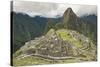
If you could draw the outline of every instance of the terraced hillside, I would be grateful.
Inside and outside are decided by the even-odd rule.
[[[72,30],[62,29],[57,30],[53,29],[50,29],[47,33],[47,34],[40,37],[37,37],[33,40],[26,42],[24,46],[22,47],[17,51],[16,52],[13,56],[14,60],[13,58],[14,65],[26,65],[41,64],[62,63],[76,62],[87,61],[92,61],[96,60],[96,47],[90,39],[76,31]]]

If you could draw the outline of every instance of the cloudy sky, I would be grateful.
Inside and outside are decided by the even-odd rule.
[[[51,17],[62,16],[65,11],[68,7],[71,7],[72,9],[77,15],[78,16],[88,15],[93,14],[97,15],[97,6],[93,5],[75,5],[67,4],[63,3],[65,4],[53,3],[46,3],[44,2],[40,3],[42,2],[37,2],[23,1],[14,1],[13,4],[13,11],[18,12],[22,12],[27,14],[31,16],[41,15],[42,16],[47,17]]]

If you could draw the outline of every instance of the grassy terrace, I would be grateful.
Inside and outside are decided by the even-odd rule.
[[[13,61],[14,66],[19,66],[30,65],[34,65],[47,64],[56,64],[61,63],[59,64],[66,63],[71,63],[80,62],[80,60],[75,59],[71,59],[57,60],[45,59],[45,58],[34,56],[30,56],[25,58],[24,58],[20,60],[14,58]]]
[[[24,58],[20,60],[19,60],[15,58],[14,57],[13,62],[14,66],[18,66],[22,65],[20,66],[27,65],[32,65],[35,64],[33,65],[41,64],[45,64],[43,63],[48,64],[51,62],[49,61],[47,61],[47,60],[40,57],[33,56],[29,56],[29,57]]]
[[[66,31],[68,30],[60,30],[56,32],[59,36],[60,34],[60,36],[64,41],[68,41],[72,43],[77,47],[82,47],[81,42],[77,40],[76,40],[69,34],[70,33]]]

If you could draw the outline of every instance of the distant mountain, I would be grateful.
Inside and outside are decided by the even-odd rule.
[[[13,32],[14,40],[13,38],[14,42],[13,44],[14,48],[13,47],[14,51],[14,52],[23,45],[24,45],[24,43],[32,39],[34,39],[34,37],[42,35],[43,32],[47,21],[47,18],[37,16],[35,17],[31,17],[26,14],[12,12],[12,14],[11,14],[13,18],[12,21],[13,19]]]
[[[43,35],[46,31],[47,33],[47,29],[44,28],[47,28],[47,25],[49,22],[49,19],[53,19],[51,20],[55,22],[51,22],[49,23],[55,24],[59,21],[60,18],[47,18],[38,16],[32,17],[31,17],[28,15],[23,13],[19,13],[11,12],[11,14],[13,22],[12,21],[13,25],[13,37],[14,35],[13,40],[14,40],[13,45],[14,49],[13,47],[13,52],[14,52],[19,49],[19,48],[25,44],[25,42],[29,41],[35,38],[36,37]]]
[[[95,24],[97,21],[97,16],[95,15],[89,15],[87,16],[82,16],[81,18],[84,20],[86,20]]]

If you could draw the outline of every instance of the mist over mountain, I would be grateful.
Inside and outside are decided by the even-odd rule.
[[[13,2],[13,8],[14,6],[13,11],[18,12],[26,13],[27,14],[31,16],[31,17],[39,15],[50,18],[55,17],[58,15],[61,16],[63,16],[63,14],[66,10],[67,8],[71,7],[72,8],[74,13],[78,16],[80,17],[85,15],[89,15],[93,14],[97,15],[97,6],[95,5],[80,5],[82,4],[78,5],[74,4],[70,4],[62,3],[64,4],[60,3],[52,3],[38,2],[33,2],[19,1],[21,2],[17,1],[15,2]]]

